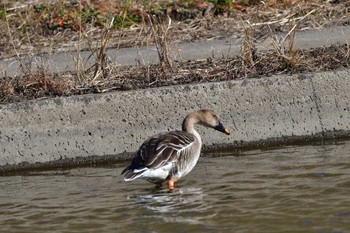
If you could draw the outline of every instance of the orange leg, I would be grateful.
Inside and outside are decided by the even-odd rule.
[[[167,184],[168,186],[169,191],[170,190],[174,189],[174,181],[170,180],[169,179]]]

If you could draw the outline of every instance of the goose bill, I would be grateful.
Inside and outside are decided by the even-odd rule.
[[[219,123],[214,129],[224,133],[228,135],[230,135],[230,134],[229,130],[224,127],[220,121]]]

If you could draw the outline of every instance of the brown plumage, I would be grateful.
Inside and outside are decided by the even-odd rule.
[[[202,143],[200,136],[194,128],[194,125],[199,124],[217,130],[226,134],[230,134],[228,130],[222,125],[212,110],[200,110],[199,111],[193,112],[186,116],[182,125],[182,131],[175,131],[160,133],[154,135],[146,140],[141,146],[129,166],[123,170],[124,178],[125,181],[131,181],[135,179],[144,179],[153,183],[160,184],[164,181],[168,181],[168,188],[172,189],[176,181],[190,172],[197,162],[200,154]]]

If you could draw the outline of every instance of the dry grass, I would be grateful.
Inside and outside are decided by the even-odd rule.
[[[7,77],[1,79],[0,84],[0,102],[4,103],[11,102],[16,102],[21,101],[27,99],[36,99],[44,97],[52,97],[65,95],[69,93],[69,89],[64,80],[56,74],[49,72],[47,68],[43,66],[40,66],[34,71],[31,67],[23,65],[21,68],[24,76],[17,76],[13,78]]]
[[[93,81],[97,80],[101,75],[103,79],[108,77],[107,66],[108,61],[107,50],[110,44],[111,33],[111,29],[114,21],[113,17],[110,23],[110,24],[102,33],[102,34],[99,46],[98,44],[98,48],[96,51],[96,62],[93,67],[94,73],[92,79]]]
[[[61,50],[74,48],[79,38],[78,32],[81,30],[85,38],[81,44],[82,49],[89,48],[88,38],[95,40],[99,38],[103,30],[108,27],[111,18],[115,16],[111,37],[115,43],[111,46],[139,46],[154,42],[154,39],[145,28],[148,13],[152,14],[166,11],[174,22],[167,35],[174,42],[238,35],[242,34],[240,19],[249,20],[255,28],[256,32],[263,36],[268,34],[267,24],[274,31],[285,31],[284,26],[288,24],[299,24],[299,30],[324,27],[331,25],[337,25],[350,24],[350,1],[300,0],[290,0],[240,1],[247,4],[239,9],[233,5],[218,14],[220,7],[215,5],[204,18],[202,14],[204,9],[198,1],[176,0],[170,4],[165,1],[111,1],[107,0],[95,1],[81,1],[81,7],[73,1],[56,1],[44,2],[37,0],[33,0],[30,5],[23,0],[15,1],[7,0],[0,7],[0,57],[14,56],[14,46],[20,55],[33,51],[35,53]],[[59,26],[62,21],[63,27]]]
[[[349,67],[350,62],[349,53],[349,47],[346,43],[345,45],[311,49],[307,50],[292,50],[301,56],[299,61],[309,65],[285,66],[286,59],[281,56],[280,51],[276,50],[257,53],[253,64],[248,65],[255,67],[254,71],[248,69],[242,60],[242,56],[231,58],[201,60],[184,62],[175,62],[179,69],[173,72],[171,76],[164,75],[163,68],[160,64],[128,67],[114,67],[108,63],[107,70],[115,69],[119,72],[109,72],[107,78],[102,78],[93,82],[87,82],[83,85],[77,85],[76,73],[69,73],[59,76],[50,72],[45,68],[40,66],[38,70],[29,69],[24,71],[26,75],[12,78],[8,77],[0,81],[0,103],[6,103],[55,96],[94,93],[102,93],[115,90],[125,91],[126,90],[192,83],[210,82],[223,81],[244,78],[253,78],[273,75],[276,74],[290,74],[303,72],[322,71]],[[93,77],[95,70],[89,70],[84,74],[88,77]]]
[[[297,69],[302,66],[306,66],[306,64],[302,59],[300,51],[296,50],[294,47],[296,31],[297,31],[297,25],[294,25],[290,31],[284,36],[283,37],[279,36],[273,34],[272,30],[270,28],[270,34],[269,34],[272,39],[272,44],[275,51],[278,57],[280,58],[281,62],[281,66],[287,69]]]
[[[175,21],[175,18],[184,16],[176,5],[167,6],[166,11],[161,10],[156,13],[144,14],[151,6],[140,5],[141,1],[135,1],[137,15],[142,18],[137,22],[130,17],[134,5],[119,5],[110,1],[88,2],[82,1],[65,19],[70,19],[69,15],[78,12],[77,18],[64,28],[59,28],[55,31],[37,25],[32,27],[29,22],[35,15],[30,7],[12,9],[8,4],[3,17],[6,26],[5,30],[0,32],[6,39],[6,43],[0,39],[3,46],[2,54],[17,50],[19,54],[28,52],[27,46],[32,47],[39,46],[55,50],[55,45],[62,46],[69,40],[73,40],[78,52],[85,48],[91,51],[91,56],[95,56],[97,62],[91,67],[87,67],[78,55],[75,61],[77,71],[58,75],[52,72],[52,68],[40,64],[37,69],[22,64],[22,74],[14,77],[6,77],[0,80],[0,103],[6,103],[55,96],[105,92],[115,90],[125,90],[191,83],[217,81],[266,76],[276,74],[326,70],[349,67],[349,44],[340,46],[307,50],[294,49],[294,41],[297,31],[307,28],[349,22],[348,15],[350,5],[346,2],[335,3],[318,0],[302,1],[290,0],[278,1],[274,0],[258,1],[246,1],[244,8],[236,9],[214,8],[206,11],[206,15],[202,16],[202,8],[198,8],[196,19],[190,14],[180,21]],[[223,37],[232,35],[232,33],[240,34],[243,39],[241,56],[233,58],[213,59],[183,62],[175,61],[171,56],[169,49],[170,44],[188,40]],[[160,63],[155,65],[145,65],[140,62],[139,66],[121,67],[107,57],[107,49],[111,46],[125,46],[127,42],[129,47],[146,43],[155,43]],[[263,53],[257,53],[256,45],[262,37],[271,37],[274,49]],[[83,20],[83,14],[87,9],[97,9],[102,12],[95,15],[92,11],[90,21]],[[24,15],[25,22],[14,23],[14,18]],[[117,10],[119,17],[109,17]],[[277,36],[277,32],[284,32],[284,37]],[[62,10],[67,2],[59,3]],[[106,17],[102,19],[96,18],[102,15]],[[55,20],[59,16],[51,15]],[[48,40],[48,36],[50,43],[43,46]],[[217,15],[219,9],[222,15]]]
[[[149,23],[151,32],[153,36],[157,50],[160,65],[161,65],[163,71],[162,73],[166,76],[170,76],[174,71],[175,70],[173,58],[171,56],[168,39],[168,34],[171,24],[171,18],[167,15],[148,15]]]
[[[256,54],[257,50],[256,47],[256,43],[254,40],[254,28],[249,25],[248,25],[242,21],[243,35],[243,42],[241,48],[241,53],[242,67],[246,75],[244,76],[247,76],[252,73],[255,74],[256,72],[255,61],[256,63]]]

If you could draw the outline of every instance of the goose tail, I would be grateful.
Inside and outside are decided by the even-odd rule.
[[[130,166],[126,168],[122,171],[121,175],[124,175],[124,181],[127,182],[132,181],[136,179],[140,178],[146,169],[145,168],[143,169],[132,169]]]

